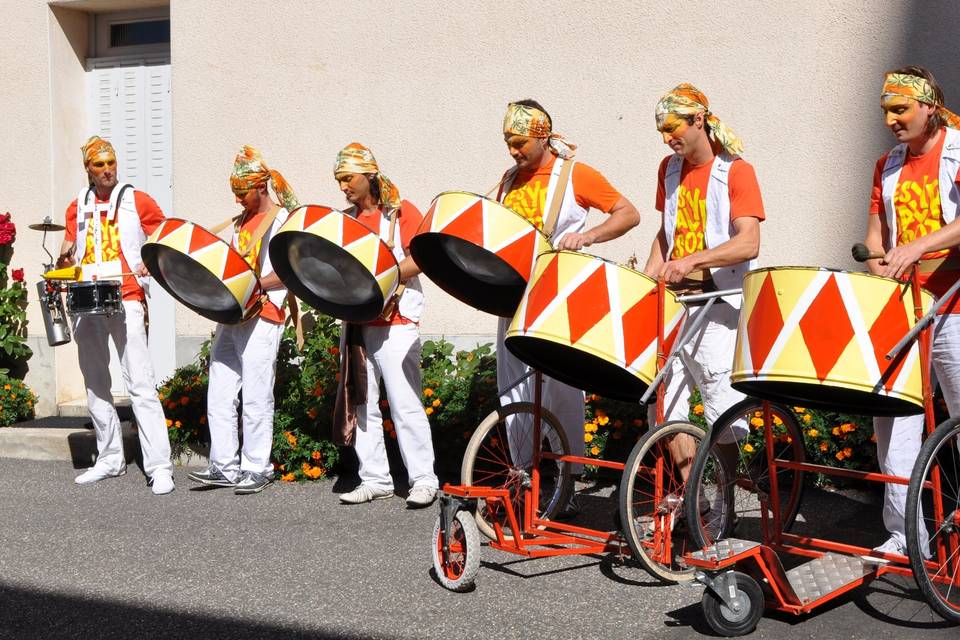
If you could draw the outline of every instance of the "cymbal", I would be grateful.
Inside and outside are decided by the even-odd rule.
[[[61,231],[65,229],[65,226],[55,223],[47,221],[43,221],[45,222],[28,225],[28,229],[47,232],[57,231]]]

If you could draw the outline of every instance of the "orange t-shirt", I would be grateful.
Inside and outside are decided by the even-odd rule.
[[[940,229],[944,224],[940,197],[939,178],[940,159],[945,138],[942,132],[936,145],[925,154],[918,156],[907,154],[899,178],[894,196],[897,245],[905,244]],[[956,270],[941,269],[934,273],[921,275],[921,285],[940,297],[960,276]],[[870,207],[870,215],[879,215],[886,210],[882,192],[882,175],[889,153],[880,158],[875,167]],[[950,259],[960,260],[960,252],[955,248],[923,254],[922,259],[935,259],[947,257],[951,253]],[[959,294],[941,310],[946,313],[960,313]],[[886,228],[885,215],[881,219]],[[960,173],[955,180],[960,183]]]
[[[235,233],[235,245],[238,251],[242,253],[247,250],[252,236],[268,212],[262,212],[242,220],[240,227]],[[279,324],[284,322],[285,316],[284,311],[268,299],[265,299],[259,313],[259,317],[268,321]],[[256,245],[244,258],[259,276],[259,258],[263,243],[262,238]]]
[[[403,199],[397,218],[397,225],[399,230],[401,245],[405,254],[409,255],[409,247],[412,239],[415,235],[423,219],[422,213],[412,202]],[[402,324],[414,324],[414,321],[402,316],[399,312],[399,305],[395,305],[392,313],[388,319],[378,319],[367,323],[372,326],[384,326]],[[379,233],[383,212],[379,210],[369,213],[357,213],[357,219],[371,229]]]
[[[707,189],[713,161],[696,166],[684,160],[678,190],[678,204],[674,235],[673,249],[669,259],[676,260],[708,248],[705,239]],[[728,184],[731,220],[741,217],[754,217],[763,221],[765,217],[760,189],[752,165],[741,159],[737,159],[731,164]],[[666,156],[659,166],[655,207],[663,214],[665,206],[665,175],[668,162],[672,156]]]
[[[102,213],[101,218],[101,261],[110,261],[119,259],[122,272],[128,273],[132,270],[121,250],[118,220],[107,220],[107,213]],[[134,201],[144,234],[149,236],[166,218],[154,199],[147,194],[138,190],[134,190]],[[123,300],[145,301],[145,295],[142,288],[137,282],[134,276],[124,275],[122,279],[121,290]],[[65,232],[64,239],[68,242],[77,242],[77,202],[75,198],[67,208],[65,216]],[[84,235],[86,244],[80,265],[96,263],[94,235],[89,232]],[[93,194],[97,204],[107,204],[108,201],[101,200]],[[84,223],[91,224],[91,220],[87,219]]]
[[[543,227],[543,218],[549,205],[546,200],[550,178],[556,159],[555,155],[550,163],[533,171],[518,171],[513,180],[509,191],[503,200],[503,204],[522,215],[539,229]],[[608,214],[622,196],[596,169],[577,161],[571,172],[575,199],[578,204],[586,209],[594,208]]]

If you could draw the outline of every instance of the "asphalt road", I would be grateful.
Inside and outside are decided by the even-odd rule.
[[[278,639],[327,638],[688,638],[710,633],[699,613],[700,587],[658,585],[640,569],[619,565],[610,557],[574,557],[528,560],[485,548],[475,591],[464,594],[447,593],[431,576],[430,543],[436,508],[409,512],[400,498],[351,507],[338,505],[333,481],[304,485],[276,484],[257,496],[236,496],[226,490],[194,491],[184,469],[176,469],[177,490],[169,496],[153,497],[135,466],[124,477],[81,488],[71,482],[77,472],[66,463],[41,463],[2,459],[0,473],[0,638],[236,638]],[[807,618],[768,614],[761,622],[753,638],[957,638],[960,628],[947,626],[929,610],[910,581],[883,578]],[[879,509],[861,497],[811,492],[803,513],[808,522],[822,518],[821,526],[841,535],[879,527]],[[585,520],[610,521],[609,502],[600,492],[584,495]]]

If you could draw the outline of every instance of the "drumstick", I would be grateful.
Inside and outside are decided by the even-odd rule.
[[[885,255],[885,253],[871,251],[864,243],[858,243],[852,246],[852,257],[858,262],[864,262],[871,259],[882,259]]]

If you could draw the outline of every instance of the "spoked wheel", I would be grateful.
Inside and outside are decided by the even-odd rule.
[[[906,531],[908,554],[915,579],[929,605],[940,615],[951,622],[960,623],[960,419],[951,419],[941,424],[923,444],[913,470],[908,490],[906,512]],[[934,487],[938,482],[939,493]]]
[[[438,515],[434,528],[432,553],[434,569],[438,579],[444,587],[453,591],[461,592],[466,591],[473,587],[480,564],[481,544],[475,520],[469,512],[460,509],[451,522],[452,533],[450,546],[445,560],[443,551],[444,541],[444,534],[441,530],[441,520]]]
[[[735,580],[735,587],[732,593],[731,602],[726,602],[711,588],[705,589],[701,603],[704,615],[711,629],[722,636],[729,637],[741,636],[753,631],[763,614],[764,608],[764,597],[760,585],[749,575],[734,571],[727,579],[731,585]]]
[[[665,582],[678,582],[693,579],[693,569],[683,567],[679,562],[687,551],[691,551],[682,507],[685,497],[684,466],[687,472],[704,433],[700,427],[683,421],[665,423],[649,431],[636,444],[626,462],[619,497],[619,513],[625,536],[634,558],[652,575]]]
[[[461,484],[466,485],[507,489],[518,521],[522,523],[525,489],[530,485],[534,447],[533,436],[533,417],[534,405],[530,403],[513,403],[491,413],[475,431],[466,448],[461,471]],[[539,502],[535,509],[541,518],[550,519],[563,508],[572,488],[571,464],[541,457],[539,468]],[[570,447],[558,420],[545,409],[541,409],[541,452],[559,455],[569,455]],[[479,530],[490,539],[497,539],[493,524],[498,522],[505,532],[509,529],[505,507],[501,502],[489,507],[483,500],[478,500],[476,519]]]
[[[763,402],[749,397],[732,407],[719,417],[698,449],[687,484],[687,497],[684,507],[692,539],[699,549],[729,537],[762,542],[764,519],[772,527],[771,483],[763,425]],[[802,463],[805,458],[802,432],[792,411],[780,405],[770,404],[773,427],[773,452],[777,460]],[[793,525],[799,509],[803,488],[803,471],[780,468],[777,473],[781,530],[786,532]],[[761,507],[762,502],[767,504],[766,514]]]

